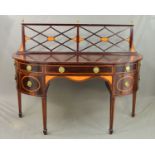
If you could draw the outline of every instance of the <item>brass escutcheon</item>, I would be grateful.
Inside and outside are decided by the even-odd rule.
[[[93,70],[94,73],[99,73],[100,71],[99,67],[94,67]]]
[[[26,68],[27,71],[32,71],[32,66],[31,65],[27,65]]]
[[[27,81],[27,85],[30,89],[32,86],[32,82],[31,81]]]
[[[59,70],[60,73],[64,73],[65,72],[65,68],[61,66],[60,66],[58,70]]]

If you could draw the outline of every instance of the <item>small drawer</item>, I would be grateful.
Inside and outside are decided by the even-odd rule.
[[[46,67],[46,71],[47,73],[64,74],[75,74],[73,73],[78,74],[101,74],[112,73],[113,71],[113,70],[112,66],[108,65],[110,66],[106,65],[108,66],[67,66],[63,65],[65,66],[61,65],[63,66],[48,66]]]
[[[137,63],[128,63],[130,64],[118,65],[116,66],[115,71],[120,73],[120,72],[124,73],[127,72],[131,72],[136,71],[137,67]]]
[[[20,88],[23,93],[31,95],[40,96],[42,95],[42,78],[41,76],[27,75],[26,75],[22,73],[20,75],[20,83],[21,87]]]
[[[123,95],[130,94],[132,93],[135,88],[136,90],[136,83],[137,85],[136,76],[135,74],[127,73],[121,74],[123,73],[116,75],[115,76],[115,86],[114,84],[115,92],[114,90],[116,96],[117,95]]]
[[[19,65],[20,69],[21,69],[28,72],[42,72],[42,67],[39,65],[30,64],[20,63]]]

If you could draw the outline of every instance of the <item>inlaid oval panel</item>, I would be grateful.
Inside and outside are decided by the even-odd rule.
[[[35,77],[31,76],[23,76],[21,80],[22,85],[23,89],[25,89],[27,91],[31,92],[38,91],[40,88],[40,84],[39,80]]]
[[[133,79],[134,81],[133,76],[123,76],[125,77],[121,77],[117,82],[117,90],[122,91],[129,91],[133,89]]]

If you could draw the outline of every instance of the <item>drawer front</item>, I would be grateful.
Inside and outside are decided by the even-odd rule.
[[[26,94],[38,96],[41,96],[42,94],[42,78],[41,76],[27,75],[26,75],[22,73],[20,73],[20,87],[22,92]]]
[[[132,90],[135,90],[137,86],[137,79],[135,74],[129,74],[125,73],[127,74],[121,74],[115,75],[114,84],[114,91],[115,95],[125,95],[130,94],[134,91]]]
[[[19,63],[19,68],[22,70],[29,72],[40,72],[38,73],[42,72],[42,66],[38,65],[30,64],[23,63]]]
[[[137,63],[132,63],[128,64],[122,65],[117,65],[115,69],[115,71],[119,73],[124,72],[132,72],[137,70]]]
[[[84,67],[80,66],[67,66],[63,65],[65,66],[46,66],[46,71],[47,73],[58,74],[75,74],[73,73],[78,74],[101,74],[106,73],[104,74],[108,73],[107,74],[113,73],[113,67],[109,65],[103,66],[82,66]]]

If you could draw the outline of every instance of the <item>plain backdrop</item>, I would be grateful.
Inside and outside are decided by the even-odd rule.
[[[155,115],[154,111],[155,107],[155,81],[154,83],[155,75],[155,45],[154,41],[155,31],[155,16],[77,16],[51,16],[0,16],[0,125],[0,138],[155,138]],[[90,80],[82,83],[78,83],[64,79],[57,79],[52,82],[51,83],[48,93],[48,129],[49,135],[47,136],[42,135],[42,119],[41,100],[40,98],[23,95],[23,112],[24,116],[22,119],[18,118],[17,104],[16,87],[14,79],[15,72],[12,58],[12,54],[17,51],[21,42],[21,23],[23,19],[25,22],[62,23],[76,23],[78,20],[81,23],[116,24],[129,24],[134,23],[134,43],[137,51],[143,55],[143,58],[141,70],[141,77],[139,90],[137,96],[136,118],[130,118],[131,108],[131,96],[121,97],[117,97],[114,126],[115,131],[113,135],[108,135],[109,113],[109,94],[103,81],[98,79]]]

